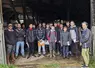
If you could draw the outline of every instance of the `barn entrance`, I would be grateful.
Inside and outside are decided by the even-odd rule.
[[[64,21],[69,21],[74,20],[78,26],[80,26],[82,21],[87,21],[89,25],[89,28],[91,28],[92,24],[92,19],[90,19],[91,17],[91,13],[90,9],[91,5],[89,0],[78,0],[80,1],[72,0],[74,1],[70,0],[4,0],[2,1],[3,12],[4,24],[7,23],[11,23],[9,22],[14,23],[16,20],[18,23],[22,23],[22,20],[26,26],[27,27],[29,23],[33,23],[37,24],[42,22],[49,23],[56,21],[54,20],[59,20],[60,23],[62,19]],[[52,60],[48,60],[50,59],[42,56],[40,58],[36,58],[32,57],[31,58],[27,60],[26,58],[21,58],[20,56],[20,58],[16,60],[16,64],[20,66],[20,65],[18,64],[23,63],[22,66],[27,66],[27,65],[31,67],[32,63],[35,67],[35,64],[39,66],[40,61],[42,64],[42,66],[46,66],[46,67],[49,65],[47,65],[43,63],[47,62],[50,64],[49,66],[55,66],[59,66],[59,64],[63,64],[61,66],[65,64],[65,63],[70,65],[73,66],[72,62],[73,64],[74,62],[74,66],[80,66],[81,62],[82,61],[78,62],[79,60],[75,61],[77,60],[73,58],[69,60],[68,59],[64,60],[63,59],[58,57],[59,58]],[[73,61],[71,62],[66,62],[67,61]],[[93,46],[92,49],[93,51]],[[43,60],[44,62],[41,61]],[[53,61],[51,62],[48,61]],[[55,63],[53,64],[50,63]]]

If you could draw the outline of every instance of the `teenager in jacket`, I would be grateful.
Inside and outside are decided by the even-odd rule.
[[[67,30],[67,29],[66,25],[63,29],[64,30],[60,32],[60,41],[62,48],[62,54],[63,58],[69,58],[69,47],[71,42],[71,38],[70,34]]]
[[[56,52],[59,56],[60,52],[60,42],[59,44],[60,36],[60,24],[54,23],[55,30],[57,34],[57,38],[56,47]]]
[[[83,31],[82,29],[80,41],[82,45],[82,56],[84,61],[84,65],[82,66],[88,67],[89,63],[89,50],[91,46],[92,33],[91,32],[87,27],[88,26],[87,22],[83,22],[82,25]]]
[[[11,23],[10,25],[9,23],[8,28],[5,32],[5,37],[6,45],[7,49],[6,47],[7,51],[7,63],[10,64],[10,55],[13,62],[15,61],[15,56],[14,58],[15,53],[15,49],[16,41],[16,33],[13,29],[13,27]]]
[[[29,46],[29,54],[27,58],[29,58],[31,55],[31,53],[33,57],[34,56],[35,58],[34,51],[35,47],[34,49],[35,46],[34,45],[35,38],[36,39],[34,30],[32,26],[32,24],[30,24],[26,34],[26,39],[27,43]]]
[[[24,46],[24,41],[25,37],[24,39],[25,35],[25,31],[21,28],[21,24],[17,24],[16,35],[17,39],[16,48],[16,59],[18,57],[20,46],[21,48],[21,50],[20,51],[23,57],[25,57]]]
[[[71,21],[70,24],[71,25],[70,28],[70,33],[72,42],[71,43],[71,50],[72,56],[76,56],[74,57],[78,58],[78,53],[79,51],[78,46],[79,38],[78,29],[75,24],[74,21]]]
[[[39,24],[39,26],[37,30],[37,34],[38,44],[38,53],[39,55],[37,56],[41,56],[41,48],[42,46],[43,55],[45,55],[45,42],[44,44],[45,37],[45,33],[42,27],[41,28],[41,24]]]
[[[50,31],[49,32],[47,38],[48,36],[49,45],[50,43],[49,47],[50,53],[50,57],[55,57],[55,52],[56,48],[55,50],[55,44],[57,41],[57,34],[55,30],[54,26],[52,26]]]

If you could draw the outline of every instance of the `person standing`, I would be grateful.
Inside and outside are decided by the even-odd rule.
[[[39,24],[39,26],[37,30],[37,34],[38,44],[38,55],[39,53],[38,57],[41,56],[41,46],[42,48],[43,54],[45,57],[45,43],[44,42],[45,38],[45,34],[44,30],[41,26],[41,24]]]
[[[8,28],[5,32],[5,39],[6,45],[7,49],[6,47],[7,51],[7,63],[10,64],[10,55],[12,59],[12,62],[16,61],[15,60],[15,51],[16,39],[16,33],[13,29],[13,25],[11,23],[10,25],[9,23]]]
[[[88,67],[89,63],[89,50],[91,45],[91,41],[92,35],[91,31],[87,28],[88,26],[87,22],[83,22],[82,25],[83,30],[82,31],[80,41],[82,45],[82,56],[84,61],[84,65],[82,66]]]
[[[70,33],[70,22],[68,20],[66,23],[67,29]]]
[[[49,44],[48,37],[47,37],[50,30],[50,27],[48,23],[46,26],[46,35],[45,33],[46,39],[46,44],[47,42],[46,47],[46,53],[49,53]]]
[[[62,57],[65,58],[69,58],[69,47],[71,42],[71,38],[70,34],[67,30],[67,29],[66,25],[63,30],[63,31],[60,32],[60,41],[62,48]]]
[[[70,29],[71,41],[72,39],[71,46],[71,50],[72,56],[76,56],[74,57],[78,58],[78,53],[79,51],[78,46],[79,38],[78,29],[75,24],[74,21],[71,21],[70,25],[71,25]]]
[[[56,48],[55,50],[55,44],[57,41],[57,34],[55,30],[55,28],[56,27],[52,26],[50,31],[49,32],[47,37],[50,45],[49,46],[50,54],[50,58],[53,57],[55,57],[55,52]]]
[[[24,48],[24,43],[25,31],[21,28],[21,24],[17,24],[16,35],[17,39],[16,48],[16,59],[18,57],[20,46],[21,48],[21,53],[23,57],[25,57]]]
[[[31,55],[31,53],[33,57],[34,56],[35,58],[34,51],[35,48],[34,47],[34,42],[36,38],[35,36],[35,32],[32,26],[32,24],[30,24],[29,27],[28,31],[27,29],[26,38],[27,43],[29,46],[29,54],[27,58],[29,58]]]
[[[60,36],[60,24],[54,23],[55,30],[57,34],[57,38],[56,47],[56,52],[59,56],[60,52],[60,42],[59,44]]]

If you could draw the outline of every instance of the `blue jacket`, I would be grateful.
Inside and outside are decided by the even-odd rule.
[[[82,48],[89,48],[91,44],[91,39],[92,35],[90,30],[88,28],[84,30],[83,30],[81,34],[80,42],[82,43]]]

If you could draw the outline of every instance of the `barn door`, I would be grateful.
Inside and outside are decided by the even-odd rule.
[[[6,64],[6,55],[5,46],[4,35],[3,22],[2,7],[2,0],[0,0],[0,64]]]

